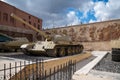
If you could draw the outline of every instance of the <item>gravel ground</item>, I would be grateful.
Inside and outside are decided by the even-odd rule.
[[[95,70],[91,70],[89,74],[87,75],[92,75],[96,77],[101,78],[104,80],[108,79],[106,80],[120,80],[120,74],[119,73],[115,73],[102,71]],[[105,79],[105,78],[106,78],[106,79]]]
[[[120,62],[118,62],[112,61],[111,57],[111,53],[107,55],[92,69],[96,70],[105,71],[107,72],[120,73]]]

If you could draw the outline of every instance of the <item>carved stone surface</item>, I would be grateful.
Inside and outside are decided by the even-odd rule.
[[[54,28],[54,31],[55,29],[58,33],[59,34],[66,34],[70,36],[71,36],[73,41],[79,41],[77,42],[81,41],[84,42],[88,41],[86,42],[93,41],[91,42],[102,41],[110,41],[112,39],[118,39],[120,36],[120,19],[116,20],[114,20],[110,21],[100,22],[88,24],[79,25],[75,25],[67,27],[58,28]],[[49,30],[53,30],[53,29],[49,29]]]

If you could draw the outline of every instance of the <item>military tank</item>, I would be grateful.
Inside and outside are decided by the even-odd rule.
[[[14,51],[12,50],[17,51],[19,48],[20,50],[20,47],[21,45],[29,42],[27,38],[23,37],[18,37],[14,38],[2,33],[0,33],[0,50],[3,51]]]
[[[84,48],[82,44],[77,44],[73,43],[70,37],[66,35],[59,35],[51,34],[53,35],[48,35],[44,32],[40,30],[39,30],[33,26],[26,22],[22,19],[16,15],[12,13],[11,16],[15,19],[25,24],[35,31],[39,33],[40,35],[44,37],[44,41],[38,41],[34,43],[27,44],[23,44],[21,47],[22,50],[24,54],[31,55],[36,55],[45,56],[56,57],[60,57],[70,55],[78,54],[82,52]]]

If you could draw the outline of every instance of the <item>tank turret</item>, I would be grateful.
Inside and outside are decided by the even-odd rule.
[[[17,51],[19,48],[20,50],[20,47],[21,45],[29,42],[27,38],[24,37],[14,38],[2,33],[0,33],[0,50],[9,51],[14,51],[12,50]]]

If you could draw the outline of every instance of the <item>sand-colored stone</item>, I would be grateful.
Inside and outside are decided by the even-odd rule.
[[[98,42],[82,42],[83,46],[84,46],[84,50],[91,51],[97,50],[100,51],[110,51],[112,49],[111,42],[109,41],[102,41]]]

